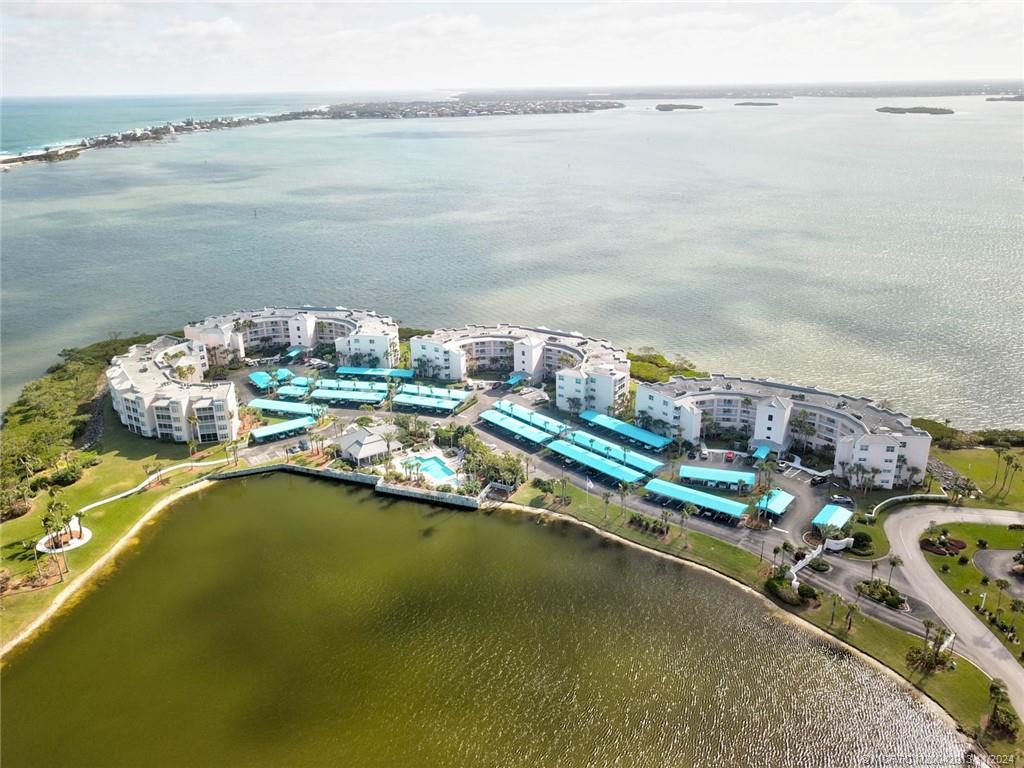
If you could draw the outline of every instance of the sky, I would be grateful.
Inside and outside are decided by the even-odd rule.
[[[1024,2],[976,2],[678,3],[321,3],[8,3],[2,3],[2,85],[5,96],[22,96],[442,90],[497,87],[691,85],[814,82],[1019,79],[1024,75]]]

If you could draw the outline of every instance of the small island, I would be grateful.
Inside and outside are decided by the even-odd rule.
[[[876,108],[876,112],[894,114],[918,114],[941,115],[954,114],[954,110],[946,108],[926,107],[921,106],[915,107],[887,107]]]
[[[1019,102],[1024,101],[1024,94],[1015,94],[1013,95],[1007,95],[990,97],[986,98],[986,101],[991,102]]]
[[[774,102],[760,102],[749,101],[745,102],[740,102],[735,104],[734,106],[740,106],[765,107],[778,106],[778,103]]]
[[[703,105],[681,104],[667,104],[659,104],[655,107],[657,111],[668,112],[679,110],[699,110],[703,109]]]

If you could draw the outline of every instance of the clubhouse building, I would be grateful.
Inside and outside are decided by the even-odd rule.
[[[919,481],[924,475],[932,438],[927,432],[911,425],[910,416],[889,410],[867,398],[836,394],[815,388],[758,379],[713,374],[709,377],[695,379],[676,377],[662,383],[638,383],[636,394],[636,413],[638,421],[648,422],[653,430],[698,444],[711,428],[736,431],[746,436],[752,449],[764,446],[773,451],[801,450],[803,446],[824,454],[834,454],[833,472],[859,487],[868,486],[889,489],[901,484]]]
[[[236,438],[239,427],[238,405],[234,385],[229,382],[201,383],[209,366],[206,348],[200,343],[171,336],[160,336],[151,343],[133,345],[126,354],[114,357],[105,373],[113,407],[124,426],[137,435],[180,442],[217,442]]]
[[[399,357],[398,324],[390,317],[370,311],[354,310],[338,307],[269,307],[258,310],[245,310],[209,317],[202,321],[184,326],[185,338],[205,346],[214,364],[227,364],[232,358],[243,359],[251,350],[286,347],[312,349],[325,344],[332,346],[343,362],[371,367],[396,365]]]
[[[471,325],[455,329],[440,329],[428,335],[414,337],[410,340],[413,369],[422,376],[459,381],[480,372],[501,372],[510,376],[510,381],[538,384],[545,380],[554,380],[556,384],[556,404],[559,409],[578,413],[586,409],[608,414],[628,397],[630,363],[624,350],[614,347],[605,340],[590,338],[578,333],[505,324],[492,325]]]

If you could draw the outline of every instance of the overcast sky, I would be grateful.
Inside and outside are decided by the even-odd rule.
[[[499,86],[642,85],[1021,78],[1024,56],[1022,2],[740,4],[654,3],[505,4],[67,3],[3,4],[3,88],[9,96],[450,89]]]

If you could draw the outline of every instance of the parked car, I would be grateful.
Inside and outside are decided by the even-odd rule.
[[[437,429],[441,427],[442,423],[439,421],[434,421],[431,425],[432,429]]]
[[[725,461],[729,463],[734,461],[736,456],[735,452],[730,450],[725,453]]]
[[[537,405],[543,405],[548,403],[550,399],[546,394],[542,394],[532,400],[532,404]]]
[[[695,450],[692,449],[687,453],[688,459],[693,460],[697,458],[697,454]]]
[[[821,475],[812,477],[810,481],[810,485],[815,486],[826,484],[828,482],[829,476]]]
[[[829,501],[835,504],[846,506],[854,506],[855,503],[853,499],[847,496],[843,495],[831,495]]]
[[[700,459],[705,460],[709,459],[710,453],[706,447],[702,447],[700,450]]]
[[[787,470],[790,466],[789,462],[785,461],[779,461],[776,466],[778,470]]]
[[[305,451],[310,450],[310,444],[308,440],[303,439],[299,441],[298,446],[300,450]]]

